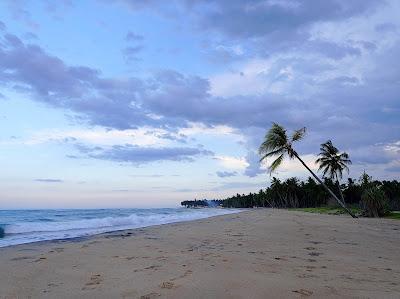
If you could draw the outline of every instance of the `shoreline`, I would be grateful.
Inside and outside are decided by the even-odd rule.
[[[59,238],[44,240],[40,240],[36,241],[17,244],[13,244],[4,246],[0,246],[0,252],[2,248],[7,248],[16,246],[34,244],[38,243],[53,242],[60,242],[69,241],[69,240],[73,242],[82,239],[84,240],[92,237],[99,236],[105,234],[109,234],[115,232],[120,232],[139,229],[155,226],[160,226],[177,223],[187,222],[221,216],[235,214],[240,213],[249,209],[242,208],[244,209],[236,209],[237,211],[230,213],[209,216],[205,217],[197,218],[186,220],[181,220],[164,223],[156,224],[152,224],[131,228],[124,228],[95,233],[79,236],[75,236],[63,238]],[[231,208],[222,208],[228,210],[234,210]],[[0,240],[4,239],[7,234],[4,234],[4,238],[0,238]],[[201,208],[204,209],[206,208]]]
[[[233,214],[221,215],[196,220],[172,223],[100,234],[77,240],[47,241],[18,245],[0,248],[0,298],[32,297],[38,298],[147,298],[304,298],[308,296],[334,298],[398,298],[400,294],[400,259],[398,252],[400,241],[398,221],[379,219],[359,219],[355,221],[347,216],[331,216],[291,211],[267,209],[255,209]]]

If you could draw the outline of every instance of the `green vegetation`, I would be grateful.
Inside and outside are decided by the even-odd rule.
[[[326,142],[321,144],[319,157],[316,161],[317,164],[319,164],[319,171],[323,170],[323,176],[327,177],[336,182],[337,187],[339,191],[342,203],[345,204],[345,201],[340,187],[339,180],[342,179],[343,171],[347,171],[348,174],[349,172],[348,164],[349,165],[352,163],[350,159],[348,154],[344,152],[340,153],[338,149],[333,145],[331,139]]]
[[[384,217],[386,218],[400,220],[400,211],[394,211],[396,212],[391,212],[386,216]]]
[[[291,209],[289,210],[295,211],[299,211],[313,213],[323,214],[338,215],[346,213],[339,207],[335,207],[321,206],[323,207],[309,208],[297,208]],[[361,212],[361,209],[354,207],[350,207],[349,209],[355,214],[357,214]]]
[[[306,127],[295,131],[289,139],[286,130],[280,125],[276,123],[273,123],[271,128],[266,134],[264,142],[260,145],[259,152],[262,157],[261,161],[270,157],[279,156],[271,163],[270,170],[271,173],[280,166],[286,154],[290,159],[297,158],[301,163],[333,198],[335,199],[340,206],[350,214],[353,218],[357,218],[345,205],[329,187],[309,168],[294,149],[292,144],[304,138],[306,130]],[[336,173],[339,171],[337,167],[332,170]],[[329,160],[327,165],[329,166]],[[344,162],[342,164],[346,166]],[[342,167],[341,163],[339,167]]]
[[[387,215],[389,211],[387,205],[387,198],[383,190],[378,186],[371,186],[363,191],[361,198],[361,204],[364,208],[364,216],[369,217],[381,217]]]
[[[282,182],[278,178],[272,177],[270,188],[260,189],[258,193],[240,194],[223,199],[208,201],[185,201],[180,203],[186,207],[207,206],[221,206],[229,208],[243,208],[264,207],[298,209],[305,211],[329,214],[340,214],[346,212],[356,219],[356,214],[360,216],[373,217],[386,217],[396,219],[400,219],[400,213],[395,213],[390,211],[400,210],[400,182],[396,180],[390,181],[383,181],[373,180],[365,171],[358,181],[348,177],[347,183],[339,184],[344,170],[349,172],[348,165],[352,164],[347,153],[339,151],[330,140],[321,144],[319,158],[315,161],[319,166],[319,170],[323,172],[322,180],[305,164],[293,147],[294,143],[304,138],[306,129],[304,128],[297,130],[289,137],[285,129],[278,124],[273,123],[271,128],[267,133],[264,140],[259,149],[262,161],[272,157],[276,157],[270,165],[269,169],[271,173],[279,167],[286,156],[292,159],[297,158],[300,162],[312,175],[306,182],[293,177]],[[342,208],[332,207],[332,199]],[[346,207],[347,203],[351,208]]]
[[[187,208],[201,207],[205,207],[209,206],[207,200],[198,200],[194,199],[196,200],[189,200],[183,201],[182,200],[181,205],[186,207]]]
[[[279,208],[314,208],[325,207],[333,204],[330,194],[319,184],[317,184],[310,176],[307,181],[301,181],[296,178],[290,178],[282,182],[273,176],[270,187],[261,190],[257,193],[241,194],[226,198],[219,202],[225,207],[234,208],[268,207]],[[363,214],[360,212],[366,209],[362,202],[361,198],[365,188],[363,181],[363,175],[358,181],[349,178],[347,184],[341,184],[340,187],[343,191],[343,196],[345,200],[351,207],[357,207],[357,209],[350,208],[349,210],[354,214],[353,210],[359,214]],[[386,203],[389,210],[399,210],[400,202],[400,182],[395,180],[391,181],[375,181],[370,182],[371,185],[378,186],[384,193],[387,199]],[[336,185],[330,178],[325,178],[323,183],[333,189]],[[334,191],[339,193],[339,189]]]
[[[204,200],[182,201],[182,205],[188,207],[221,206],[229,208],[247,208],[260,207],[287,208],[294,210],[326,214],[342,214],[346,212],[339,206],[330,206],[335,202],[332,202],[331,197],[321,185],[316,183],[310,176],[307,181],[301,181],[296,178],[289,178],[283,182],[273,176],[270,187],[261,190],[257,193],[239,194],[224,199],[214,200]],[[343,191],[343,195],[345,202],[349,205],[349,209],[353,214],[360,215],[369,216],[367,212],[368,208],[362,200],[362,196],[365,189],[375,185],[385,196],[385,206],[388,211],[400,210],[400,182],[395,180],[391,181],[380,181],[374,180],[365,173],[357,180],[349,178],[346,184],[341,184],[340,187]],[[385,213],[385,218],[400,219],[400,212]],[[331,188],[334,188],[336,184],[329,178],[325,178],[324,183]],[[340,192],[336,188],[334,192]]]
[[[323,207],[309,208],[293,208],[288,210],[293,211],[298,211],[305,212],[322,214],[337,215],[344,214],[344,212],[341,208],[335,207],[321,206]],[[389,213],[383,218],[391,219],[400,220],[400,211],[394,211]],[[351,209],[353,213],[358,214],[362,213],[362,209],[356,207],[352,207],[349,209]]]

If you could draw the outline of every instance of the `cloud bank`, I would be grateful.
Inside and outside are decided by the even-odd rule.
[[[82,65],[70,65],[41,46],[22,39],[8,32],[6,24],[0,23],[0,83],[8,89],[29,95],[33,100],[70,112],[77,121],[117,130],[135,129],[145,126],[166,130],[160,138],[186,143],[187,137],[177,138],[176,132],[192,123],[199,123],[207,127],[222,126],[232,127],[244,136],[247,153],[245,175],[253,177],[261,173],[255,146],[261,141],[265,130],[274,120],[292,129],[308,126],[310,134],[300,149],[306,155],[316,151],[318,144],[331,137],[341,148],[353,154],[353,163],[394,163],[399,160],[398,156],[386,153],[385,148],[399,140],[400,123],[398,115],[400,110],[400,71],[399,4],[395,1],[356,0],[302,1],[288,0],[213,1],[183,0],[173,1],[174,13],[185,17],[194,32],[210,35],[210,48],[205,51],[211,60],[213,55],[229,55],[228,67],[209,76],[186,73],[170,69],[153,70],[146,76],[107,77],[101,70]],[[146,148],[129,145],[116,145],[112,147],[87,150],[86,154],[92,158],[123,162],[138,163],[163,160],[178,161],[189,161],[201,156],[212,156],[212,152],[194,147]],[[143,9],[154,13],[159,17],[171,20],[171,15],[164,13],[165,1],[120,1],[115,2],[129,7],[134,14]],[[147,49],[141,45],[145,37],[129,30],[124,39],[129,45],[122,50],[128,61],[137,59],[139,53]],[[396,166],[389,166],[390,171],[396,170]]]

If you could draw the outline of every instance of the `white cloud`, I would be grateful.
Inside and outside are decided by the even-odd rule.
[[[286,157],[279,168],[275,172],[271,174],[277,176],[283,174],[284,177],[288,176],[292,177],[293,176],[303,177],[312,176],[309,172],[301,163],[297,158],[293,159],[290,159]],[[300,157],[309,168],[315,172],[318,170],[318,166],[314,163],[317,158],[317,155],[311,154],[301,155]],[[267,169],[274,159],[268,159],[262,166],[263,169]]]
[[[226,125],[208,126],[205,125],[200,123],[190,123],[190,126],[186,128],[183,128],[178,131],[178,134],[183,134],[187,136],[204,135],[220,136],[223,135],[231,137],[238,141],[243,141],[244,138],[240,132],[236,129]]]
[[[160,134],[167,132],[163,130],[147,128],[146,127],[133,130],[107,130],[102,128],[67,130],[61,130],[57,129],[40,131],[33,133],[30,137],[25,140],[19,141],[18,142],[28,145],[33,145],[56,141],[62,141],[68,139],[75,139],[78,141],[91,144],[111,145],[118,144],[129,144],[143,146],[160,145],[164,145],[168,143],[167,140],[157,137],[157,133]]]
[[[214,159],[218,161],[221,166],[227,169],[239,170],[243,170],[249,165],[244,157],[221,156],[215,156]]]
[[[271,61],[264,59],[253,59],[248,61],[243,65],[239,67],[237,71],[233,72],[227,72],[214,75],[210,77],[211,89],[211,93],[216,96],[225,96],[248,95],[255,95],[264,93],[267,88],[265,76],[269,73],[271,66]]]

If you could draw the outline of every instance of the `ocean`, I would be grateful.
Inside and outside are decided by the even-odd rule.
[[[235,213],[241,211],[237,209],[203,208],[199,209],[175,208],[154,208],[152,209],[68,209],[46,210],[0,210],[0,226],[4,231],[4,235],[0,240],[0,247],[50,240],[66,239],[87,236],[107,232],[144,227],[163,224],[200,219],[220,215]]]

